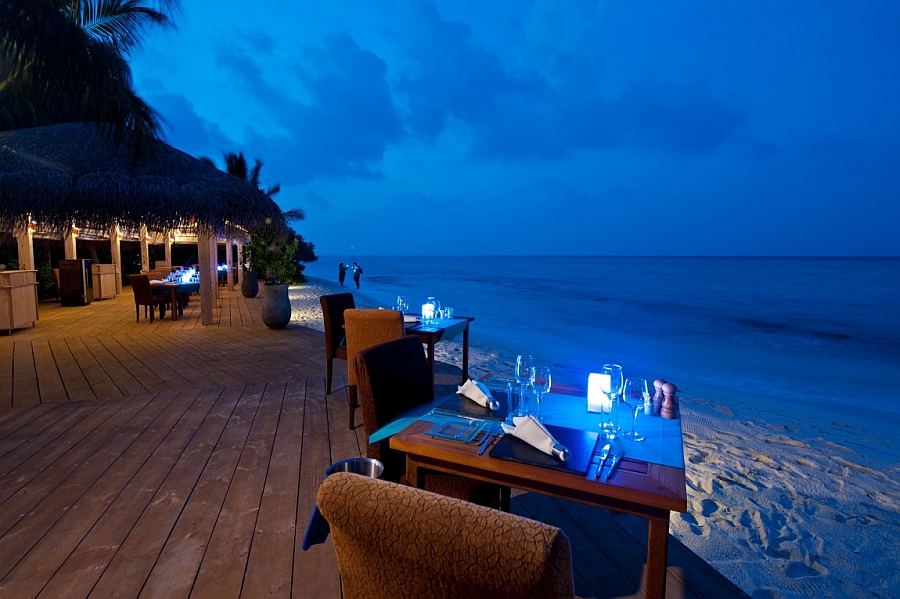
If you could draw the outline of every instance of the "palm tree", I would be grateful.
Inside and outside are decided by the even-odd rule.
[[[243,180],[254,186],[261,192],[271,198],[280,192],[280,182],[263,190],[260,179],[260,173],[264,163],[259,159],[254,159],[254,166],[249,168],[248,163],[242,152],[223,152],[226,172]],[[282,213],[286,221],[293,221],[306,219],[303,209],[295,208]],[[211,166],[215,166],[214,162],[207,157],[200,157],[199,160],[203,161]]]
[[[306,241],[291,228],[279,226],[272,230],[267,227],[262,227],[253,232],[254,236],[271,240],[276,240],[280,243],[293,248],[293,263],[296,270],[290,279],[297,283],[305,282],[305,277],[302,273],[305,267],[298,262],[302,260],[317,260],[314,244]],[[280,192],[280,184],[275,184],[265,189],[261,186],[260,173],[264,163],[258,158],[254,159],[254,166],[250,168],[247,161],[242,152],[223,152],[223,156],[226,172],[251,184],[262,193],[271,198]],[[298,207],[282,212],[284,224],[305,219],[305,212]],[[208,157],[198,159],[215,168],[215,163]],[[247,246],[245,252],[250,261],[253,251],[252,246]]]
[[[180,10],[180,0],[155,0],[155,9],[142,0],[0,0],[0,130],[28,128],[70,122],[98,122],[120,142],[126,140],[137,152],[151,147],[152,141],[161,136],[160,117],[134,91],[127,57],[138,44],[142,33],[150,26],[172,26],[166,13]]]

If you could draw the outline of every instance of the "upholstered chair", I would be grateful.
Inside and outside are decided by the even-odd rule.
[[[429,367],[422,344],[418,337],[410,335],[372,346],[359,351],[354,356],[358,393],[366,438],[408,410],[434,401],[434,390]],[[491,507],[509,510],[510,488],[454,475],[436,472],[425,472],[424,489]],[[388,438],[367,445],[366,456],[383,462],[385,469],[382,479],[397,482],[405,482],[405,453],[390,448]]]
[[[405,333],[403,316],[401,312],[393,310],[371,309],[346,309],[344,315],[348,362],[348,392],[349,428],[353,430],[355,422],[355,409],[357,402],[357,377],[353,357],[358,351],[382,342],[402,337]]]
[[[331,395],[333,375],[333,363],[334,359],[347,360],[347,348],[345,340],[344,319],[344,310],[355,308],[355,302],[352,293],[341,293],[320,296],[320,302],[323,316],[325,333],[326,374],[326,393]]]
[[[149,310],[149,316],[151,324],[154,319],[154,311],[156,306],[159,306],[160,312],[160,319],[164,319],[166,306],[171,304],[171,296],[168,292],[164,295],[154,295],[147,274],[134,274],[128,276],[132,287],[136,309],[136,321],[139,322],[140,309],[141,305],[145,307],[145,313]]]
[[[325,479],[317,493],[318,508],[329,523],[340,574],[344,599],[394,599],[398,597],[426,597],[430,599],[526,599],[573,599],[574,591],[570,544],[564,532],[553,526],[423,490],[351,473],[336,473]]]

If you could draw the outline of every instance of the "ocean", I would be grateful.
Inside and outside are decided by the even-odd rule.
[[[900,380],[900,258],[491,256],[415,257],[404,256],[326,257],[307,265],[306,275],[337,282],[338,263],[358,261],[364,270],[360,292],[387,308],[402,294],[414,312],[431,295],[460,314],[474,316],[472,343],[511,354],[528,353],[549,364],[558,380],[580,381],[607,361],[622,364],[625,374],[675,381],[684,396],[710,394],[719,398],[763,396],[791,406],[796,411],[824,405],[839,411],[849,406],[864,406],[871,417],[900,414],[897,385]]]

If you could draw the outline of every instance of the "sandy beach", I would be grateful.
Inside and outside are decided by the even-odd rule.
[[[900,579],[892,549],[900,545],[900,460],[891,417],[868,413],[862,397],[841,413],[824,406],[812,413],[796,411],[785,402],[752,394],[737,396],[700,388],[687,381],[674,381],[689,391],[680,392],[688,490],[688,513],[672,515],[672,534],[755,598],[832,597],[900,597]],[[291,289],[294,323],[322,331],[319,295],[342,291],[338,284],[312,278],[309,284]],[[471,333],[470,373],[474,378],[490,372],[512,374],[516,355],[509,348],[487,347],[478,341],[477,322]],[[458,365],[461,344],[449,342],[436,345],[437,360]],[[358,307],[377,307],[377,303],[354,290]]]

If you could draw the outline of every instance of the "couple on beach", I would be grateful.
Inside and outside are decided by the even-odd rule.
[[[341,287],[344,287],[344,282],[348,268],[354,271],[352,276],[358,290],[360,287],[360,278],[363,273],[363,269],[354,261],[352,266],[345,265],[342,261],[339,265],[339,280]]]

